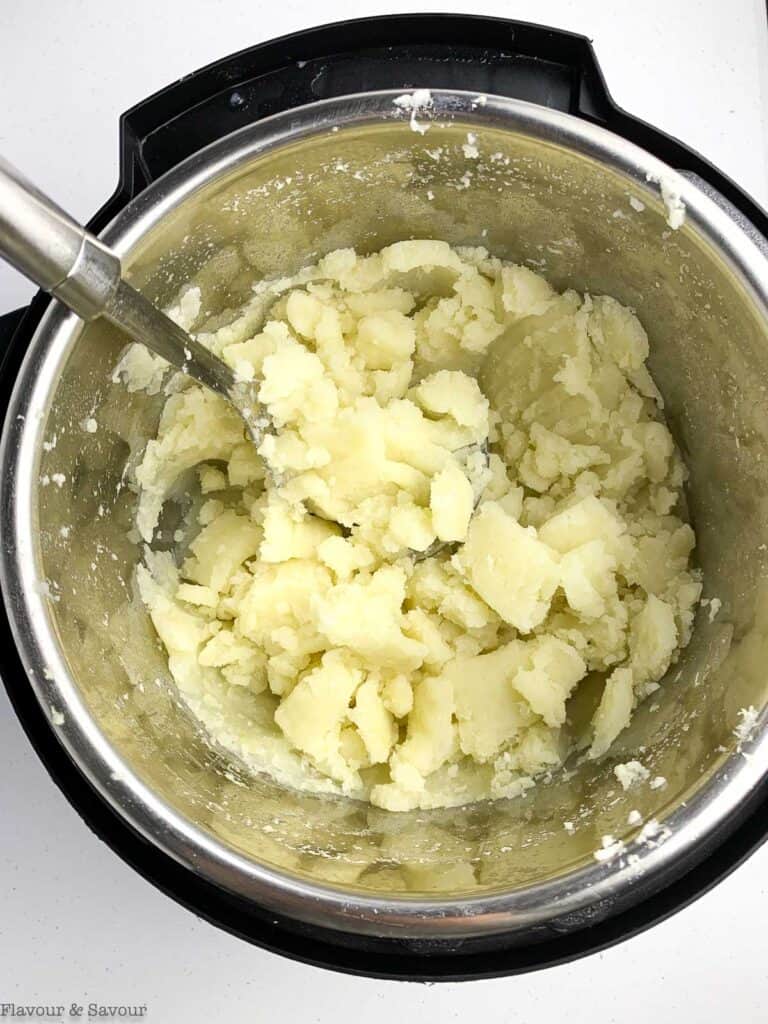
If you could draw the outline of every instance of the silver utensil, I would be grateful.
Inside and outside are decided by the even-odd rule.
[[[272,430],[272,422],[265,408],[258,400],[258,382],[239,381],[230,367],[214,355],[162,312],[123,278],[120,259],[112,250],[88,231],[33,185],[15,168],[0,157],[0,255],[41,288],[58,299],[86,322],[103,316],[135,342],[140,343],[231,403],[241,416],[254,443],[260,445],[265,433]]]

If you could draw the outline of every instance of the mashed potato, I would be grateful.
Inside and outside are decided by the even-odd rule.
[[[491,258],[483,249],[453,249],[441,241],[405,241],[363,258],[350,250],[335,251],[293,278],[258,285],[253,303],[230,324],[198,337],[231,364],[241,379],[255,379],[276,428],[256,451],[228,403],[186,379],[173,381],[155,440],[149,442],[136,474],[140,492],[137,525],[148,547],[138,582],[180,693],[215,741],[258,770],[299,789],[346,794],[391,810],[440,807],[520,793],[579,748],[595,759],[605,753],[688,641],[701,583],[688,565],[696,538],[681,516],[685,469],[661,414],[661,399],[646,368],[648,337],[634,314],[611,298],[558,294],[537,273]],[[179,560],[150,547],[164,502],[176,487],[187,486],[192,471],[200,485],[192,538]],[[130,387],[158,387],[158,365],[133,348],[118,368]],[[200,293],[188,289],[174,314],[189,327],[200,314]],[[477,381],[501,366],[487,398]]]

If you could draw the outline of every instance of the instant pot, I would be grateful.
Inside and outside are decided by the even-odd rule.
[[[689,903],[727,874],[764,840],[768,818],[768,736],[764,722],[768,649],[768,218],[755,202],[695,152],[614,106],[587,39],[537,26],[475,16],[417,15],[368,19],[317,28],[243,51],[191,75],[133,108],[120,119],[120,187],[89,224],[120,254],[129,279],[161,305],[170,302],[184,281],[198,282],[214,314],[241,305],[256,278],[291,271],[344,244],[371,250],[404,237],[440,237],[533,266],[557,286],[608,293],[636,309],[651,335],[651,369],[664,395],[667,419],[690,469],[688,497],[706,587],[692,643],[602,762],[577,762],[521,798],[444,811],[394,814],[353,802],[296,794],[246,772],[207,742],[176,698],[157,639],[133,592],[133,571],[141,552],[132,529],[134,500],[127,471],[156,427],[162,396],[131,395],[110,378],[124,342],[105,324],[85,325],[45,295],[1,319],[0,386],[7,411],[2,448],[2,676],[17,715],[53,779],[94,832],[153,884],[201,917],[257,945],[309,963],[358,974],[417,980],[456,980],[512,974],[571,960],[631,936]],[[650,777],[625,791],[613,768],[640,760]],[[481,157],[469,163],[463,150],[468,131],[477,136]],[[396,99],[404,93],[417,103],[412,117]]]

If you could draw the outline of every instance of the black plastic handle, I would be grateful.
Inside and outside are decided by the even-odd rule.
[[[46,293],[39,291],[33,298],[29,306],[10,312],[0,316],[0,385],[8,380],[13,381],[16,377],[31,337],[51,299]],[[0,426],[8,404],[0,400]]]
[[[5,351],[10,345],[13,337],[26,311],[26,307],[5,314],[0,317],[0,352]]]

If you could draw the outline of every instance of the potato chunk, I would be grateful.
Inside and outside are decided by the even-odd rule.
[[[257,555],[262,538],[262,532],[259,526],[244,516],[232,511],[224,511],[201,531],[189,547],[193,555],[185,564],[185,575],[193,581],[214,591],[222,591],[235,571],[244,561]]]
[[[394,567],[383,567],[363,582],[338,584],[312,601],[318,629],[333,646],[346,647],[358,652],[378,665],[400,670],[417,668],[427,652],[424,645],[406,636],[403,632],[402,606],[405,594],[405,577],[401,570]]]
[[[275,721],[292,744],[312,758],[319,768],[342,782],[354,781],[355,774],[340,753],[342,725],[348,714],[350,702],[362,680],[362,671],[349,665],[342,652],[330,651],[323,656],[321,666],[304,675],[292,692],[283,700],[275,713]]]
[[[604,755],[617,736],[629,723],[634,703],[633,675],[630,668],[617,668],[608,678],[601,700],[593,720],[593,739],[589,754],[592,759]]]
[[[565,721],[565,702],[586,671],[585,661],[573,647],[554,637],[542,636],[526,642],[523,646],[523,660],[513,679],[514,688],[525,698],[534,712],[542,717],[548,726],[562,726]]]
[[[392,748],[397,740],[398,730],[391,712],[387,709],[381,697],[379,681],[375,676],[371,676],[356,690],[355,705],[349,712],[349,718],[355,724],[366,747],[371,764],[383,763],[387,761]]]
[[[535,717],[529,705],[513,685],[513,680],[525,661],[524,646],[521,642],[513,642],[490,653],[470,658],[457,658],[446,667],[444,676],[452,685],[458,723],[460,745],[464,753],[482,762],[487,761],[495,756],[504,744],[516,738],[522,729],[531,724]]]
[[[470,525],[465,545],[460,557],[461,568],[474,589],[503,620],[523,632],[529,632],[544,620],[560,578],[556,553],[540,540],[534,528],[520,526],[497,502],[488,502],[482,506]]]
[[[432,522],[435,534],[441,541],[448,542],[463,541],[466,537],[475,502],[474,492],[471,483],[455,462],[451,462],[433,478],[430,490],[430,506],[432,513]]]

